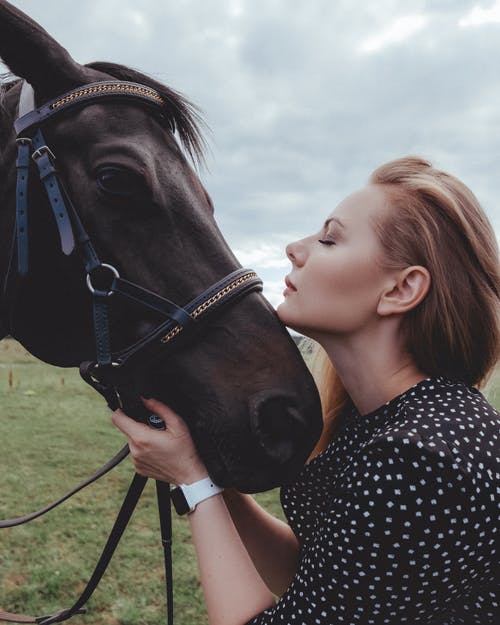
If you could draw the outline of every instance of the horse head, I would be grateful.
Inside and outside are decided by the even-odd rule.
[[[12,72],[32,86],[37,106],[82,86],[114,80],[129,81],[151,88],[162,100],[160,115],[135,100],[124,98],[95,99],[45,120],[42,133],[55,156],[59,176],[98,255],[130,281],[151,292],[184,305],[240,267],[216,225],[212,203],[188,157],[201,155],[203,144],[196,108],[178,93],[144,75],[123,66],[104,63],[81,65],[36,23],[4,0],[0,0],[0,55]],[[291,478],[305,462],[321,430],[320,406],[315,386],[295,345],[265,298],[255,290],[212,315],[199,331],[133,372],[122,398],[126,412],[140,411],[140,395],[158,397],[184,416],[213,480],[249,493],[270,488]],[[3,91],[0,109],[1,170],[0,177],[0,257],[0,335],[11,334],[37,357],[51,364],[70,367],[95,359],[92,300],[78,254],[62,252],[51,209],[33,162],[29,166],[28,204],[29,268],[25,276],[17,273],[15,198],[16,190],[16,135],[12,124],[17,117],[22,81],[12,81]],[[148,336],[163,320],[160,313],[114,298],[109,307],[112,347],[116,353]]]

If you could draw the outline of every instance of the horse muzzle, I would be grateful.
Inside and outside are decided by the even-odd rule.
[[[253,434],[262,451],[272,462],[284,467],[294,462],[298,455],[302,454],[304,449],[304,441],[310,438],[311,434],[308,430],[307,420],[301,414],[295,397],[271,390],[266,390],[252,396],[249,401],[250,426]]]

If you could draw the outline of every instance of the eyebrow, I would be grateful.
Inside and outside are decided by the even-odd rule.
[[[345,228],[345,225],[336,217],[331,217],[326,220],[323,227],[326,229],[331,222],[333,222],[337,224],[342,228]]]

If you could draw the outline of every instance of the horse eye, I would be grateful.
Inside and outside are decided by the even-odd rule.
[[[141,176],[128,169],[111,166],[107,166],[100,169],[97,174],[97,182],[100,189],[107,194],[118,196],[132,196],[144,191],[145,187],[145,181]]]

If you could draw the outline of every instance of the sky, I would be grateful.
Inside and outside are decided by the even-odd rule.
[[[132,66],[182,92],[201,109],[209,129],[207,167],[200,175],[212,198],[221,231],[243,265],[255,269],[264,280],[266,296],[275,306],[282,300],[283,278],[291,268],[284,251],[287,243],[317,231],[327,216],[344,197],[364,186],[372,170],[388,160],[410,154],[424,156],[436,166],[463,179],[479,199],[500,236],[500,0],[379,0],[373,2],[354,0],[104,0],[16,0],[12,3],[33,17],[80,62],[113,61]]]

